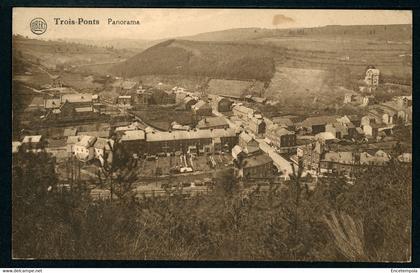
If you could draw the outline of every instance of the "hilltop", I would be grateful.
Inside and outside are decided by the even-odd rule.
[[[269,81],[272,77],[275,70],[274,64],[276,59],[283,57],[283,50],[278,47],[255,45],[245,43],[219,42],[205,42],[181,40],[168,40],[153,46],[121,63],[114,66],[111,70],[114,74],[126,77],[132,77],[146,75],[169,75],[194,76],[227,79],[231,79],[248,80],[253,79],[263,81]]]
[[[202,33],[196,35],[181,37],[180,39],[195,41],[246,41],[270,38],[278,38],[302,36],[309,37],[321,37],[325,38],[330,37],[334,37],[337,39],[365,39],[380,40],[403,41],[411,41],[412,35],[412,26],[403,24],[399,25],[349,25],[345,26],[339,25],[330,25],[321,27],[305,28],[276,29],[254,28],[240,28],[218,31]]]

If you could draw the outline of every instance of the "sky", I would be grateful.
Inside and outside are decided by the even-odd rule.
[[[237,28],[257,27],[262,28],[291,28],[314,27],[329,25],[412,24],[412,16],[411,11],[393,10],[313,10],[271,9],[161,9],[153,8],[143,9],[121,8],[116,9],[106,8],[13,8],[13,34],[20,34],[31,38],[52,39],[89,39],[93,40],[124,39],[141,39],[148,40],[187,36],[206,32]],[[43,18],[48,24],[46,32],[41,35],[34,35],[30,29],[30,21],[37,17]],[[99,25],[72,25],[56,24],[54,18],[59,18],[63,20],[73,20],[77,22],[79,18],[99,21]],[[139,21],[140,25],[116,25],[108,24],[108,19],[117,20],[134,20]]]

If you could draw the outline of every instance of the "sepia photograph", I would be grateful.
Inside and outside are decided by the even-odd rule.
[[[13,260],[235,261],[408,263],[412,261],[412,12],[408,10],[315,9],[131,8],[44,8],[14,7],[12,14],[12,112],[11,251]]]

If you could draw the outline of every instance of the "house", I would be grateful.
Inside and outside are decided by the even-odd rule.
[[[120,124],[125,126],[121,126],[115,127],[114,131],[117,135],[121,135],[122,134],[126,131],[140,130],[144,130],[146,127],[145,125],[136,121],[137,122],[128,123],[130,122]]]
[[[246,153],[243,150],[241,146],[237,145],[236,145],[232,148],[232,152],[231,152],[233,159],[240,160],[238,159],[242,158],[246,157]]]
[[[326,147],[324,143],[320,141],[316,141],[318,142],[303,145],[297,148],[296,157],[297,155],[298,161],[301,160],[303,164],[303,167],[309,170],[312,170],[319,171],[320,163],[321,159],[323,155],[326,151]]]
[[[130,95],[121,95],[123,96],[118,96],[116,102],[117,105],[121,107],[128,107],[132,106],[132,96]]]
[[[369,114],[367,115],[366,115],[361,118],[360,127],[364,127],[363,126],[377,123],[381,123],[381,119],[380,118],[375,116],[376,115]]]
[[[45,147],[45,140],[42,135],[28,135],[23,138],[20,149],[21,149],[26,152],[41,152]]]
[[[243,153],[245,156],[249,156],[255,154],[261,153],[262,151],[260,148],[259,143],[251,136],[245,132],[242,132],[239,136],[239,145],[238,145],[241,149]]]
[[[163,152],[167,153],[179,151],[186,153],[189,146],[196,146],[200,151],[205,147],[213,146],[214,151],[230,151],[238,142],[238,137],[236,133],[233,129],[208,129],[200,130],[194,129],[196,130],[184,131],[174,131],[168,132],[158,131],[146,132],[146,149],[148,154],[155,154]]]
[[[188,94],[190,93],[179,91],[178,90],[175,94],[175,99],[176,103],[179,103],[177,104],[184,102],[185,98],[191,95]]]
[[[239,176],[248,179],[262,179],[271,177],[273,174],[274,166],[271,157],[264,153],[254,154],[243,159],[242,167],[239,171]]]
[[[63,94],[61,97],[61,104],[65,103],[63,102],[68,102],[72,104],[75,107],[88,107],[93,106],[93,103],[92,94],[86,93],[80,93],[76,94]]]
[[[79,141],[73,145],[73,150],[76,157],[80,160],[84,162],[86,162],[94,158],[95,156],[95,151],[93,146],[97,139],[97,137],[91,136],[81,136]]]
[[[69,156],[73,155],[75,154],[74,145],[80,141],[81,140],[81,136],[68,136],[67,139],[66,144],[67,148],[67,152]]]
[[[109,160],[110,159],[109,154],[113,152],[112,151],[114,145],[114,141],[111,139],[104,138],[98,137],[93,145],[94,151],[94,155],[96,159],[100,160],[103,165],[103,161],[105,158]]]
[[[379,82],[380,71],[373,66],[368,66],[368,68],[366,69],[364,82],[369,86],[374,87],[378,86]]]
[[[231,111],[231,108],[233,103],[230,99],[223,97],[217,96],[213,96],[212,99],[212,104],[214,109],[219,112],[226,112]],[[210,94],[209,96],[211,96]]]
[[[104,130],[88,131],[83,131],[77,132],[77,135],[80,136],[85,136],[83,135],[92,136],[105,138],[109,138],[111,135],[111,130],[109,129],[102,129]]]
[[[273,145],[279,149],[289,148],[295,146],[296,146],[296,137],[295,133],[284,128],[276,124],[274,125],[269,127],[265,135],[267,139],[268,138],[272,145]]]
[[[380,104],[380,106],[393,111],[397,113],[396,116],[396,120],[394,120],[395,123],[399,123],[408,124],[412,122],[412,96],[400,96],[391,101],[388,101]]]
[[[59,88],[63,87],[63,84],[61,80],[61,75],[51,75],[49,74],[51,81],[51,87],[54,88]]]
[[[18,153],[20,150],[22,143],[18,141],[12,141],[12,154]]]
[[[412,97],[411,95],[409,96],[400,96],[396,98],[396,101],[398,105],[402,108],[404,108],[411,107],[412,105]]]
[[[380,105],[376,105],[374,106],[373,106],[369,109],[368,114],[374,117],[377,123],[381,122],[385,124],[395,124],[397,117],[397,111],[394,110]]]
[[[351,125],[351,123],[348,123],[347,126],[339,122],[334,122],[336,123],[331,123],[326,125],[326,132],[328,132],[335,136],[335,138],[340,139],[345,138],[349,136],[349,132],[348,125]],[[354,125],[350,128],[355,128]]]
[[[332,123],[336,122],[338,117],[334,116],[319,116],[315,117],[309,117],[302,122],[300,124],[301,127],[307,130],[312,134],[316,134],[321,132],[325,132],[325,127],[328,123]]]
[[[370,123],[372,124],[363,125],[363,131],[366,136],[374,138],[378,138],[377,137],[382,135],[383,136],[391,135],[393,132],[393,130],[392,130],[394,126],[381,123]]]
[[[63,133],[63,137],[76,136],[78,131],[78,129],[76,128],[65,128]]]
[[[28,106],[28,109],[43,109],[44,107],[44,101],[43,97],[39,96],[37,96],[33,97],[33,98]]]
[[[274,123],[280,126],[281,127],[285,128],[289,130],[294,131],[295,130],[295,126],[293,121],[289,118],[281,117],[273,117],[272,119],[273,123]]]
[[[325,153],[320,161],[320,172],[323,173],[327,172],[328,173],[334,173],[350,175],[353,171],[357,163],[354,154],[350,151],[330,151]]]
[[[92,103],[99,103],[100,101],[99,95],[98,94],[94,94],[93,96],[92,94]]]
[[[206,102],[202,100],[201,100],[191,107],[191,108],[194,113],[199,116],[211,116],[212,114],[212,109],[210,105]]]
[[[152,91],[152,96],[151,100],[152,104],[160,105],[175,104],[176,102],[176,94],[172,91],[167,91],[159,89],[153,88]]]
[[[262,117],[261,115],[254,115],[254,116],[250,118],[246,127],[253,133],[260,136],[266,133],[266,123]]]
[[[136,91],[136,94],[134,98],[134,103],[137,104],[144,105],[148,105],[153,103],[153,92],[150,90],[145,90],[141,89]]]
[[[264,104],[268,101],[266,100],[268,99],[261,97],[252,96],[251,99],[254,103],[255,102],[262,104]]]
[[[402,154],[397,157],[398,161],[402,162],[403,163],[411,163],[412,161],[412,153],[404,153]]]
[[[360,164],[363,165],[368,165],[383,166],[390,162],[390,155],[381,150],[378,150],[377,152],[372,155],[371,153],[365,152],[360,153]]]
[[[133,153],[139,154],[143,153],[145,149],[145,140],[146,136],[144,131],[142,130],[131,130],[129,131],[125,131],[123,135],[121,136],[120,141],[121,144],[125,150],[129,152],[135,154]]]
[[[361,122],[361,116],[357,115],[344,115],[344,116],[337,119],[337,123],[338,122],[341,124],[346,126],[351,125],[357,127],[359,127]]]
[[[250,118],[254,115],[255,111],[255,110],[252,109],[244,106],[242,105],[235,105],[232,109],[234,116],[238,117],[240,119],[245,122],[248,122]]]
[[[192,97],[189,96],[185,98],[184,101],[185,108],[186,110],[190,110],[194,104],[195,105],[197,103],[197,99],[196,99]]]
[[[229,124],[228,123],[224,117],[206,117],[198,122],[196,128],[201,129],[225,129],[229,128]]]
[[[191,129],[190,126],[186,125],[182,125],[174,121],[174,122],[171,123],[171,129],[174,130],[189,131]]]
[[[323,143],[330,143],[336,139],[335,135],[330,132],[322,132],[315,135],[315,140],[316,140]]]
[[[240,133],[238,141],[239,146],[248,154],[256,152],[260,150],[259,144],[252,136],[245,132],[241,132],[243,133]]]
[[[357,106],[361,106],[363,107],[368,106],[371,102],[370,97],[368,96],[362,96],[356,93],[346,93],[344,97],[344,104],[352,104]]]
[[[93,107],[92,99],[92,95],[88,94],[66,94],[62,95],[60,99],[49,99],[45,100],[45,108],[48,112],[45,116],[46,120],[54,122],[73,122],[81,120],[90,120],[98,118],[100,115],[100,111]]]

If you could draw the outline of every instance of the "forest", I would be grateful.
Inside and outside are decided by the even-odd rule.
[[[233,171],[221,171],[214,177],[216,184],[213,194],[188,198],[180,196],[156,197],[137,199],[129,194],[118,194],[118,198],[106,201],[93,201],[82,187],[76,187],[70,191],[57,191],[59,180],[54,170],[55,159],[45,152],[35,154],[21,152],[13,156],[12,185],[12,258],[57,259],[176,260],[328,261],[366,261],[373,262],[394,261],[411,261],[411,165],[393,162],[386,168],[370,168],[359,171],[354,185],[346,183],[344,179],[338,176],[320,181],[313,191],[303,184],[300,167],[282,188],[271,182],[268,191],[255,190],[246,195],[239,190],[241,183],[236,179]],[[119,174],[114,179],[115,187],[128,189],[135,178]],[[117,172],[127,167],[119,165],[112,170]],[[138,168],[134,163],[128,168]]]

